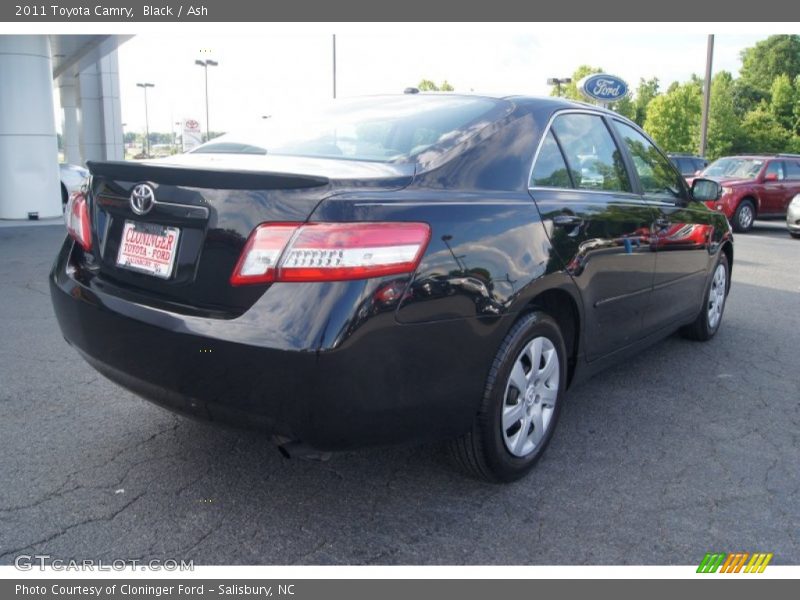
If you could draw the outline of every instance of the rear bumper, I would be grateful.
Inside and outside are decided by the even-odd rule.
[[[435,440],[456,436],[469,429],[479,404],[489,367],[508,325],[507,318],[463,319],[412,325],[397,324],[393,311],[364,311],[367,281],[330,284],[275,284],[240,319],[222,319],[179,314],[129,301],[111,293],[72,260],[72,243],[66,241],[50,275],[52,303],[64,337],[103,375],[150,401],[188,416],[258,429],[324,451],[392,443]],[[301,285],[314,306],[310,312],[308,303],[288,301]]]

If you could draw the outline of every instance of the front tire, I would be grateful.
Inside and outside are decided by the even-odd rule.
[[[471,476],[491,482],[509,482],[519,479],[531,469],[542,455],[550,441],[557,423],[566,386],[567,369],[566,352],[562,335],[555,320],[545,313],[536,311],[523,316],[513,327],[504,340],[493,362],[488,378],[481,406],[470,431],[460,438],[451,442],[451,451],[458,465]]]
[[[800,232],[796,232],[790,231],[789,233],[792,238],[796,239],[800,239]]]
[[[721,324],[727,296],[730,269],[728,259],[724,252],[720,251],[720,255],[704,296],[704,303],[699,314],[694,322],[680,331],[685,337],[699,341],[708,341],[715,335]]]
[[[734,231],[741,233],[749,232],[752,228],[754,223],[756,213],[754,203],[748,199],[744,199],[739,204],[733,216],[732,223]]]

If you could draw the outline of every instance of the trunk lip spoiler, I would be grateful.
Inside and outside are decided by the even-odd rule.
[[[134,182],[155,180],[156,185],[165,185],[184,186],[196,188],[242,190],[273,189],[298,189],[327,186],[331,179],[322,176],[264,171],[187,167],[167,164],[135,163],[124,161],[87,161],[86,165],[92,175],[117,180]]]

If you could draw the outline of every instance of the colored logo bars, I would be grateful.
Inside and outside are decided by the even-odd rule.
[[[769,563],[773,557],[773,553],[756,553],[750,554],[745,552],[743,553],[707,553],[704,557],[697,569],[696,573],[739,573],[740,571],[744,573],[763,573]]]

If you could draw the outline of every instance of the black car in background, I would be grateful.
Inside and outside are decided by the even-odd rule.
[[[734,247],[727,220],[702,204],[719,196],[719,184],[698,178],[690,189],[668,159],[637,126],[613,112],[559,99],[422,94],[365,98],[336,104],[329,110],[291,120],[269,119],[259,154],[194,153],[160,163],[95,162],[86,194],[72,198],[67,211],[69,235],[49,276],[52,300],[63,335],[101,374],[152,401],[185,415],[261,428],[287,453],[300,455],[391,443],[447,440],[464,469],[487,480],[510,481],[523,475],[541,455],[552,436],[568,386],[680,328],[688,337],[706,341],[718,331],[729,286]]]
[[[703,170],[708,165],[708,161],[702,157],[689,154],[669,153],[668,157],[676,167],[682,175],[686,178],[694,177],[698,172]]]

